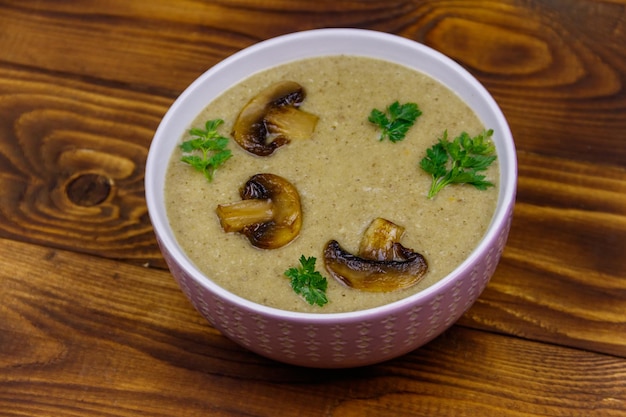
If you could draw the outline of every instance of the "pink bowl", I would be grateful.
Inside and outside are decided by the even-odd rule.
[[[430,48],[405,38],[378,32],[353,29],[321,29],[290,34],[262,42],[238,52],[211,68],[190,85],[173,104],[158,127],[148,155],[145,184],[148,209],[161,250],[172,274],[185,294],[200,313],[227,337],[256,353],[282,362],[310,367],[329,368],[355,367],[381,362],[405,354],[427,343],[448,328],[474,303],[489,281],[498,263],[508,236],[516,191],[517,167],[514,143],[509,127],[499,107],[483,86],[457,63]],[[226,291],[200,272],[178,245],[168,222],[164,202],[165,168],[182,134],[209,101],[240,80],[254,73],[289,61],[316,56],[348,54],[374,57],[400,63],[428,74],[449,87],[474,109],[484,124],[495,130],[494,139],[500,164],[499,195],[497,208],[487,232],[477,247],[463,263],[441,281],[412,296],[384,306],[355,312],[331,314],[298,313],[271,308],[251,302]]]

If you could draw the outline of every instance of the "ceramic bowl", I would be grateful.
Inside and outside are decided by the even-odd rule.
[[[356,29],[320,29],[289,34],[261,42],[234,54],[211,68],[191,84],[171,106],[157,130],[149,151],[145,178],[147,205],[160,248],[174,278],[199,313],[226,336],[248,349],[271,359],[295,365],[324,368],[341,368],[368,365],[391,359],[407,353],[427,343],[450,327],[476,301],[493,274],[507,240],[515,197],[517,173],[515,147],[509,127],[499,107],[484,87],[462,67],[444,55],[422,44],[390,34]],[[165,167],[181,136],[208,102],[232,85],[254,73],[289,61],[316,56],[346,54],[375,57],[399,63],[428,74],[454,90],[478,115],[485,125],[495,129],[494,139],[500,164],[499,195],[496,211],[482,240],[466,260],[444,279],[408,298],[380,307],[354,312],[330,314],[298,313],[276,309],[254,303],[226,291],[200,272],[188,258],[178,244],[169,225],[164,202]]]

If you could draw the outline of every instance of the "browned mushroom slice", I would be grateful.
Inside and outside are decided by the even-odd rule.
[[[225,232],[241,232],[247,226],[258,223],[263,223],[272,220],[273,216],[273,204],[271,200],[252,199],[250,200],[245,200],[235,203],[223,205],[218,205],[216,211],[220,220],[220,224]]]
[[[289,140],[304,140],[311,137],[318,121],[318,116],[304,111],[292,106],[283,106],[279,107],[272,107],[267,113],[265,119],[267,130],[270,138],[286,138]]]
[[[232,133],[234,140],[245,150],[258,156],[267,156],[272,154],[275,150],[291,141],[310,137],[314,130],[318,120],[317,116],[299,109],[305,97],[305,91],[301,85],[292,81],[283,81],[274,84],[259,93],[243,107],[234,125]]]
[[[405,228],[383,218],[375,218],[364,233],[360,244],[358,253],[360,257],[368,259],[383,261],[386,260],[392,260],[400,255],[396,251],[397,247],[395,243],[399,242],[405,230]]]
[[[285,245],[297,237],[300,231],[302,223],[302,216],[300,198],[297,189],[287,180],[277,175],[266,173],[253,175],[240,190],[242,201],[224,205],[218,205],[216,212],[223,230],[227,232],[238,232],[244,234],[253,246],[264,249],[274,249]]]
[[[325,267],[331,276],[348,286],[357,289],[372,292],[388,292],[410,287],[420,281],[427,270],[427,263],[423,256],[404,247],[398,243],[394,243],[394,252],[398,255],[398,259],[381,261],[361,258],[350,253],[341,248],[337,241],[331,240],[326,246],[324,252]]]

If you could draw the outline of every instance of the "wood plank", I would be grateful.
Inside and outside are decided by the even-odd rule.
[[[317,27],[336,26],[354,27],[358,21],[401,16],[410,10],[410,5],[395,1],[385,6],[372,2],[326,2],[323,7],[307,1],[275,0],[268,2],[249,1],[227,2],[212,2],[153,0],[149,6],[123,0],[115,0],[106,2],[88,1],[77,4],[57,2],[18,1],[4,6],[0,21],[0,30],[12,35],[4,40],[8,45],[3,51],[3,60],[17,65],[98,79],[102,82],[122,82],[132,88],[157,90],[172,97],[178,94],[200,74],[227,56],[259,41],[286,33]],[[74,59],[64,59],[70,53]]]
[[[624,168],[626,163],[626,150],[621,136],[614,133],[626,129],[626,99],[623,82],[626,71],[626,19],[626,5],[622,2],[585,1],[574,4],[568,1],[534,2],[513,2],[495,4],[475,2],[459,9],[460,4],[449,3],[439,8],[435,7],[418,28],[420,36],[410,35],[412,39],[421,40],[457,60],[482,82],[502,108],[509,122],[518,146],[521,151]],[[592,25],[586,23],[591,15],[596,23]]]
[[[0,201],[0,236],[141,263],[164,265],[159,253],[147,212],[144,195],[144,182],[145,161],[152,136],[171,100],[141,92],[136,92],[123,88],[103,86],[56,76],[0,67],[0,187],[2,194]]]
[[[0,0],[0,371],[0,415],[59,416],[103,415],[334,416],[438,415],[479,416],[626,416],[626,153],[621,132],[626,130],[626,5],[622,0],[480,1],[373,1],[239,0],[235,1],[153,0],[149,4],[124,0],[65,2]],[[519,194],[510,239],[494,278],[476,304],[449,331],[426,346],[396,360],[367,368],[338,371],[307,370],[278,364],[252,354],[224,338],[193,310],[165,269],[146,213],[142,180],[146,154],[153,133],[167,107],[194,78],[226,56],[263,39],[297,30],[334,26],[371,28],[397,34],[428,44],[457,60],[479,78],[503,108],[516,139],[520,162]]]
[[[51,2],[44,4],[25,1],[5,6],[0,17],[0,28],[13,36],[5,40],[8,48],[4,48],[3,60],[17,65],[60,73],[97,79],[101,82],[123,83],[131,88],[144,89],[149,86],[153,89],[159,89],[173,97],[202,72],[227,55],[253,42],[245,36],[211,24],[216,21],[226,24],[224,7],[207,3],[180,1],[174,6],[171,2],[161,1],[151,2],[150,7],[131,2],[115,1],[104,3],[91,1],[78,4]],[[73,59],[65,59],[70,54]]]
[[[0,409],[11,415],[85,416],[90,415],[130,416],[139,414],[154,416],[188,415],[255,416],[297,415],[306,416],[478,415],[485,416],[626,416],[626,359],[496,335],[456,326],[430,344],[403,357],[383,364],[359,369],[334,371],[312,370],[278,364],[249,353],[221,336],[192,309],[167,272],[6,240],[0,240]]]
[[[598,166],[569,161],[559,161],[555,164],[554,159],[523,153],[520,158],[520,175],[518,196],[511,233],[500,264],[491,282],[472,310],[460,321],[465,325],[519,336],[589,349],[626,357],[626,170]]]
[[[91,79],[99,83],[120,83],[133,89],[149,90],[174,98],[196,77],[222,59],[255,42],[285,33],[317,27],[360,27],[391,32],[422,42],[452,57],[470,70],[493,94],[509,119],[520,149],[542,154],[624,167],[626,149],[614,132],[626,128],[626,97],[623,93],[623,76],[626,72],[626,36],[625,5],[621,2],[585,1],[572,6],[569,1],[492,3],[455,1],[447,2],[426,1],[418,5],[397,1],[383,7],[375,2],[317,2],[276,0],[271,2],[242,1],[237,3],[180,1],[174,6],[166,0],[153,1],[149,8],[118,0],[103,5],[98,2],[84,2],[79,5],[56,2],[15,2],[5,7],[0,18],[0,28],[10,36],[1,37],[4,63]],[[593,136],[596,146],[590,147],[585,139]],[[590,15],[597,24],[585,24]],[[69,53],[74,59],[64,59]]]

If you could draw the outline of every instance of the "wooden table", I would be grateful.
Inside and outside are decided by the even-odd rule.
[[[60,1],[0,0],[0,416],[402,416],[626,416],[626,2],[617,0],[445,1],[230,0],[210,1],[172,0],[122,0]],[[220,60],[258,41],[290,32],[321,27],[359,27],[394,33],[422,42],[451,56],[476,76],[497,99],[509,121],[519,150],[519,191],[510,238],[502,260],[487,290],[455,326],[431,343],[397,360],[361,369],[327,371],[296,368],[258,357],[223,337],[199,316],[175,285],[160,256],[146,210],[142,184],[146,155],[155,129],[169,106],[191,81]]]

